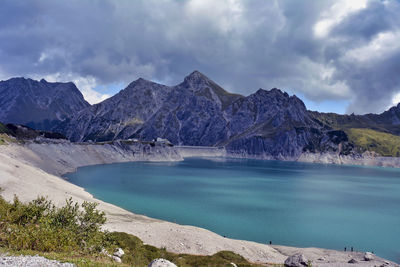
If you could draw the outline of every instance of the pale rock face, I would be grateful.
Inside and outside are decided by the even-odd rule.
[[[72,115],[85,108],[91,106],[84,99],[81,93],[73,83],[52,83],[48,82],[43,79],[39,82],[31,79],[19,78],[14,78],[4,81],[0,81],[0,122],[22,124],[41,130],[51,130],[54,126],[70,117]]]

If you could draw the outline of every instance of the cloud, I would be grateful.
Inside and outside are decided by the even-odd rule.
[[[398,105],[396,104],[400,103],[400,89],[399,87],[398,93],[395,94],[392,99],[392,103],[387,107],[389,108],[391,106]]]
[[[354,0],[350,1],[342,0],[338,1],[334,4],[328,9],[322,12],[320,21],[319,19],[313,27],[314,35],[319,38],[322,38],[327,36],[331,30],[331,29],[340,24],[343,20],[345,18],[352,13],[356,12],[367,7],[367,0]]]
[[[352,101],[347,111],[357,113],[378,112],[392,104],[393,96],[399,93],[399,58],[400,4],[396,1],[344,1],[325,0],[308,2],[298,1],[190,0],[186,1],[174,0],[121,1],[102,0],[66,1],[36,0],[29,1],[15,0],[3,0],[0,12],[0,77],[24,76],[37,77],[55,76],[59,80],[74,80],[90,102],[95,103],[107,96],[93,90],[100,85],[127,83],[139,77],[154,80],[172,85],[181,82],[184,76],[196,69],[204,73],[227,89],[246,95],[261,87],[268,89],[274,87],[303,95],[313,101]]]

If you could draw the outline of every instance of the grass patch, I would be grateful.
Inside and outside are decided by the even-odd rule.
[[[363,128],[351,128],[345,130],[348,136],[350,141],[355,144],[355,146],[359,148],[363,151],[374,151],[382,156],[395,157],[400,157],[400,136],[393,135],[391,134]]]
[[[243,267],[250,266],[262,266],[250,263],[240,255],[227,251],[222,251],[210,256],[201,256],[185,254],[177,254],[169,252],[164,248],[160,249],[143,243],[139,238],[126,233],[101,231],[100,229],[106,220],[105,214],[96,209],[96,204],[87,202],[79,205],[70,199],[66,201],[65,205],[59,208],[53,205],[52,202],[42,197],[28,203],[22,203],[16,196],[12,202],[8,202],[0,196],[0,252],[15,255],[38,255],[64,262],[74,263],[78,266],[146,266],[153,260],[157,258],[164,258],[181,267],[192,266],[232,266],[231,262]],[[125,253],[122,259],[123,264],[117,264],[101,252],[105,248],[111,255],[117,247],[121,247]]]
[[[2,133],[0,133],[0,145],[4,145],[10,143],[14,143],[16,142],[15,138],[9,136],[9,135]]]

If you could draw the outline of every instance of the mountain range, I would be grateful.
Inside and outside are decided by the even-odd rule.
[[[58,132],[66,136],[72,141],[104,141],[135,138],[149,140],[159,137],[167,139],[176,145],[213,146],[224,146],[229,153],[242,156],[282,159],[298,158],[302,152],[332,152],[342,154],[358,154],[368,151],[384,156],[400,156],[400,104],[381,114],[347,115],[309,111],[301,100],[278,89],[265,90],[261,89],[248,96],[230,93],[198,71],[194,71],[176,86],[168,86],[152,82],[141,78],[131,83],[117,94],[97,104],[89,105],[73,83],[52,83],[21,78],[15,78],[0,82],[0,122],[24,124],[36,129]]]

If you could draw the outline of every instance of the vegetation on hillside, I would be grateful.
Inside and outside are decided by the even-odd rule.
[[[19,140],[21,140],[34,139],[38,137],[42,137],[50,139],[66,139],[66,137],[58,133],[53,132],[41,131],[33,129],[27,126],[22,125],[8,124],[4,124],[0,123],[0,134],[4,136],[5,135],[11,136]]]
[[[185,254],[176,254],[168,252],[165,248],[161,249],[145,244],[137,237],[125,233],[101,231],[101,227],[106,221],[105,213],[96,210],[96,204],[85,202],[81,206],[69,199],[63,207],[58,208],[50,201],[41,197],[24,205],[16,196],[13,202],[8,202],[0,196],[0,251],[18,255],[23,254],[33,255],[38,254],[48,258],[71,262],[79,266],[146,266],[155,258],[164,258],[173,262],[179,266],[229,266],[232,261],[238,266],[260,266],[248,262],[243,257],[232,252],[222,251],[210,256],[197,256]],[[116,264],[101,251],[105,249],[112,254],[117,247],[121,247],[126,254],[122,257],[123,264]]]
[[[1,134],[0,132],[0,145],[3,145],[8,143],[12,141],[12,139],[6,134]]]
[[[310,114],[323,125],[334,130],[344,130],[354,128],[363,128],[370,129],[381,132],[385,132],[390,133],[396,135],[400,135],[400,127],[392,123],[390,119],[384,114],[378,115],[374,114],[360,115],[353,115],[355,114],[348,115],[344,115],[333,113],[323,113],[312,111],[310,111]]]
[[[0,133],[8,134],[9,132],[8,128],[4,124],[0,123]]]
[[[371,129],[359,128],[351,128],[345,130],[346,134],[348,135],[349,139],[354,145],[362,150],[362,152],[367,151],[373,151],[383,156],[400,157],[400,136],[394,135],[387,133],[376,131]]]

